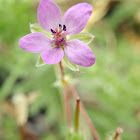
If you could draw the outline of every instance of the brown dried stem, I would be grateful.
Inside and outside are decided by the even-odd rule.
[[[20,139],[23,140],[27,140],[25,139],[32,140],[39,140],[39,138],[35,135],[32,133],[28,131],[27,132],[26,126],[21,126],[19,127],[20,135]]]

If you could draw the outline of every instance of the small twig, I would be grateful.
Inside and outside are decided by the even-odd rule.
[[[91,121],[88,115],[82,102],[81,100],[80,106],[81,112],[85,120],[90,128],[94,138],[94,140],[100,140],[100,139]],[[74,88],[71,84],[68,84],[68,88],[69,87],[73,97],[74,97],[75,101],[78,96],[78,94]]]
[[[118,140],[120,136],[120,135],[123,131],[123,129],[119,127],[119,128],[116,129],[116,133],[114,137],[113,136],[113,140]]]
[[[21,127],[19,127],[20,136],[20,140],[26,140],[25,131],[25,127],[23,126]]]

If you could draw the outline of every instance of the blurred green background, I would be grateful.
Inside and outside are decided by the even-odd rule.
[[[76,88],[86,108],[86,109],[100,136],[101,140],[105,140],[108,135],[115,131],[117,127],[122,127],[124,131],[122,135],[122,140],[140,140],[140,0],[85,0],[87,1],[79,0],[75,1],[71,0],[54,0],[60,7],[63,13],[70,7],[80,2],[87,2],[93,5],[93,13],[85,29],[85,32],[89,32],[96,36],[94,40],[90,45],[96,57],[96,63],[92,67],[86,68],[80,67],[82,73],[74,72],[65,67],[65,74],[71,77],[71,82]],[[67,135],[67,129],[66,120],[64,114],[64,108],[63,93],[60,93],[59,87],[54,86],[57,77],[60,73],[54,70],[60,68],[56,65],[46,65],[41,67],[35,68],[35,66],[38,55],[27,52],[20,49],[18,43],[19,39],[30,32],[29,23],[37,23],[37,8],[40,0],[0,0],[0,140],[23,140],[20,137],[20,133],[24,133],[20,127],[20,122],[18,119],[19,115],[24,118],[22,123],[26,122],[26,131],[33,135],[37,135],[40,140],[65,140]],[[81,118],[81,129],[85,135],[87,140],[92,140],[93,138],[87,126],[82,117]],[[71,102],[72,106],[72,116],[74,113],[75,102],[72,98]],[[28,140],[36,140],[33,136]],[[24,114],[18,114],[17,112],[20,112]]]

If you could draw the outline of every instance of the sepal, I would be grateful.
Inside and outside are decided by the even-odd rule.
[[[92,42],[92,40],[96,37],[89,33],[79,33],[79,34],[71,36],[68,36],[67,40],[68,38],[68,41],[73,39],[77,39],[85,43],[86,44],[88,44]]]
[[[34,66],[39,67],[45,65],[46,63],[42,60],[41,55],[42,54],[40,54],[37,59],[36,65]]]
[[[30,29],[31,33],[40,32],[44,33],[45,34],[49,37],[51,38],[51,33],[46,31],[37,23],[31,24],[30,22]]]
[[[78,65],[74,64],[69,61],[65,55],[64,54],[63,60],[67,67],[73,71],[77,71],[80,72]]]

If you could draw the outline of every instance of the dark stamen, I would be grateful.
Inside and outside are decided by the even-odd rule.
[[[66,25],[63,25],[63,30],[66,31]]]
[[[51,31],[52,33],[56,33],[52,28]]]
[[[59,29],[62,29],[62,25],[60,23],[59,25]]]

